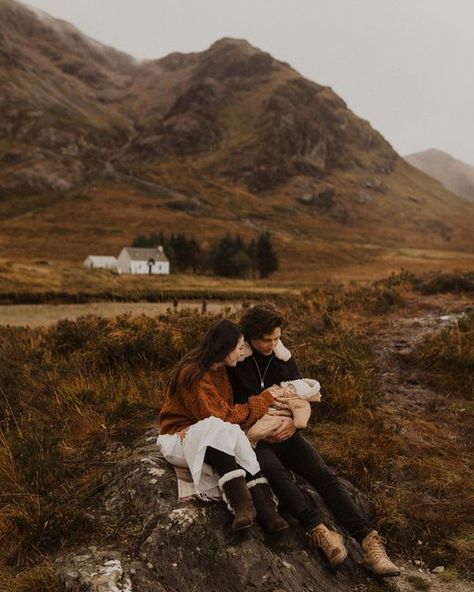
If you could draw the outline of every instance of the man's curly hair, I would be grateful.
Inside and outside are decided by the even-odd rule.
[[[239,325],[246,340],[258,339],[265,335],[270,333],[278,327],[283,328],[286,324],[282,312],[276,306],[271,303],[262,303],[253,306],[246,310],[241,317]]]

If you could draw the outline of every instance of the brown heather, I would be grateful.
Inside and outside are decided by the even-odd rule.
[[[474,312],[470,312],[457,320],[454,326],[429,336],[420,344],[417,354],[417,362],[425,375],[425,379],[433,388],[443,390],[451,397],[464,399],[474,400]]]
[[[106,450],[128,444],[156,421],[167,373],[216,317],[184,311],[153,318],[122,316],[111,319],[89,316],[39,329],[0,327],[0,495],[2,501],[0,519],[0,575],[14,592],[55,591],[54,576],[48,560],[58,550],[100,532],[101,538],[117,537],[113,524],[104,523],[96,507],[107,468]],[[323,386],[323,402],[315,408],[307,434],[333,466],[372,498],[382,518],[382,528],[398,551],[409,555],[415,547],[428,562],[449,561],[465,573],[473,565],[472,527],[466,517],[474,515],[472,450],[460,436],[472,430],[472,413],[457,414],[467,405],[458,383],[461,367],[472,372],[474,339],[472,315],[445,334],[424,343],[416,363],[424,360],[450,387],[446,415],[412,413],[402,402],[391,407],[391,394],[385,389],[375,347],[376,338],[367,327],[389,315],[401,315],[416,295],[412,287],[422,281],[404,273],[370,286],[346,288],[332,284],[298,295],[272,298],[283,309],[290,323],[283,336],[296,355],[304,375],[318,378]],[[428,546],[417,549],[416,540],[430,541]]]

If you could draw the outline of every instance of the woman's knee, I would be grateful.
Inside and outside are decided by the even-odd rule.
[[[240,434],[246,435],[245,434],[239,425],[234,423],[227,422],[222,419],[215,416],[210,416],[197,423],[202,423],[210,427],[224,431],[231,432],[236,432],[240,437]]]
[[[199,423],[207,425],[211,425],[222,428],[226,428],[224,427],[227,426],[233,425],[217,417],[213,416],[209,416],[209,417],[203,419],[198,422]]]

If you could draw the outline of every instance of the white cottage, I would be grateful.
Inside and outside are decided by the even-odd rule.
[[[117,259],[117,268],[120,273],[139,274],[169,274],[169,261],[165,254],[162,246],[155,248],[147,248],[127,247],[123,248]]]
[[[117,271],[117,258],[113,256],[97,256],[89,255],[83,262],[83,266],[91,270],[100,268],[113,270]]]

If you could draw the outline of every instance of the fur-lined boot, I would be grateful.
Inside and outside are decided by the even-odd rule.
[[[257,519],[262,528],[270,533],[274,533],[282,531],[288,528],[289,526],[285,519],[277,512],[276,501],[266,478],[260,477],[248,483],[248,485],[257,514]]]
[[[222,492],[222,496],[229,509],[234,515],[234,519],[232,525],[232,530],[237,531],[246,529],[252,526],[256,517],[256,512],[249,489],[245,480],[245,471],[242,469],[237,469],[223,475],[218,482],[219,487]]]

